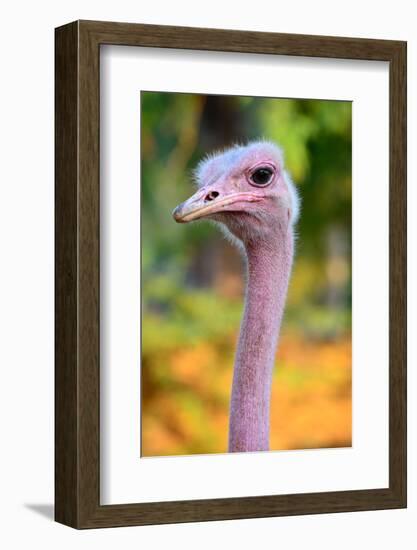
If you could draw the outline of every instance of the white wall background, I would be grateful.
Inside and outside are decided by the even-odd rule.
[[[352,0],[342,3],[325,0],[291,2],[284,6],[275,0],[259,0],[253,5],[234,0],[227,3],[221,0],[193,3],[185,0],[141,2],[122,0],[76,0],[52,3],[11,0],[1,6],[0,125],[1,152],[0,163],[0,358],[3,377],[0,387],[1,426],[0,479],[0,544],[9,549],[31,546],[49,548],[113,548],[159,547],[182,548],[241,547],[275,547],[337,549],[370,547],[381,549],[396,547],[406,550],[417,547],[417,491],[417,345],[414,337],[417,327],[417,293],[413,281],[417,280],[417,161],[414,153],[417,147],[417,24],[412,2],[406,0],[371,2]],[[396,39],[408,40],[409,64],[408,84],[409,98],[409,358],[409,508],[405,510],[161,526],[78,532],[52,522],[53,481],[53,223],[54,27],[79,18],[134,22]]]

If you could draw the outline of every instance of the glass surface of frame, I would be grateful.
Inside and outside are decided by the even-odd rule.
[[[304,58],[278,58],[254,55],[136,49],[117,47],[102,47],[101,153],[101,272],[102,294],[101,310],[102,442],[102,502],[106,504],[139,501],[171,500],[177,495],[185,499],[217,498],[330,490],[348,490],[388,486],[388,158],[388,66],[384,62],[312,60]],[[172,181],[156,181],[144,188],[141,178],[148,175],[141,164],[140,151],[150,145],[140,141],[144,138],[140,94],[155,89],[171,94],[173,74],[185,74],[176,87],[184,103],[187,92],[203,90],[215,94],[227,91],[229,95],[272,99],[279,92],[285,98],[311,97],[311,101],[344,101],[352,105],[352,306],[352,353],[353,447],[239,455],[198,455],[144,458],[141,452],[141,429],[146,429],[141,401],[145,395],[140,383],[147,383],[146,367],[142,366],[144,335],[149,334],[148,325],[141,325],[140,312],[144,311],[139,284],[148,260],[139,254],[164,224],[171,239],[178,228],[172,218],[172,211],[179,199],[175,187],[185,186],[191,175],[186,169],[179,175],[167,167],[166,177]],[[149,217],[156,225],[153,230],[141,214],[146,205],[141,203],[141,190],[158,196],[165,188],[167,198],[161,212]],[[376,199],[379,205],[370,228],[368,204]],[[380,388],[373,395],[373,408],[369,412],[369,387]],[[257,477],[247,478],[244,473],[248,467],[259,470]],[[372,270],[368,262],[370,247],[374,248]],[[161,330],[161,344],[155,343],[156,349],[168,343]],[[301,215],[307,215],[311,202],[302,206]],[[247,72],[257,76],[248,83]],[[154,121],[162,113],[161,108],[154,113]],[[375,138],[374,129],[377,124],[381,130]],[[155,488],[155,476],[163,482]],[[175,113],[170,111],[172,129]],[[135,337],[142,333],[142,343]],[[372,334],[365,328],[372,325]],[[207,473],[201,480],[201,470]],[[142,243],[140,228],[142,218]]]

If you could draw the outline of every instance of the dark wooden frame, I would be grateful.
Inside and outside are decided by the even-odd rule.
[[[55,520],[76,528],[90,528],[198,521],[397,508],[406,507],[406,42],[393,41],[251,32],[87,21],[77,21],[56,29],[56,104],[56,372],[56,421]],[[100,505],[99,492],[99,233],[99,54],[101,44],[107,44],[299,56],[388,61],[389,65],[390,93],[390,165],[389,322],[389,488],[319,493],[116,505]]]

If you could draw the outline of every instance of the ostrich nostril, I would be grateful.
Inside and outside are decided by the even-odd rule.
[[[204,200],[205,202],[210,201],[212,201],[219,196],[219,193],[216,191],[210,191],[206,196]]]

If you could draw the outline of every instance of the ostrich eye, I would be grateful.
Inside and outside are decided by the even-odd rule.
[[[271,181],[273,174],[273,172],[271,168],[267,167],[262,167],[257,169],[252,173],[251,178],[252,182],[256,184],[257,185],[262,185],[260,186],[267,185]]]

